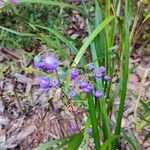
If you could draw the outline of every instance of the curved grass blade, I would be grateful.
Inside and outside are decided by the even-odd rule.
[[[73,66],[76,66],[77,65],[84,54],[86,50],[91,43],[100,32],[114,19],[114,16],[111,16],[109,17],[102,22],[91,34],[86,41],[82,46],[79,51],[75,59],[74,58]]]
[[[113,136],[112,136],[105,141],[101,147],[100,150],[108,150],[108,148],[113,141],[120,137],[120,136],[115,135]]]
[[[128,140],[128,142],[132,148],[134,150],[141,150],[141,149],[140,145],[136,142],[136,140],[127,135],[124,131],[122,131],[123,135],[122,136],[127,142]]]
[[[21,0],[21,3],[38,3],[42,4],[51,5],[58,6],[62,8],[69,8],[77,10],[81,12],[83,11],[79,8],[79,7],[75,5],[62,2],[60,2],[49,0]]]
[[[143,107],[145,111],[146,112],[150,112],[150,107],[147,103],[146,105],[146,101],[145,103],[144,101],[140,99],[140,102]]]
[[[46,143],[42,144],[40,144],[40,146],[34,150],[46,150],[53,147],[55,145],[61,143],[65,143],[63,142],[69,141],[70,138],[73,138],[71,137],[65,137],[67,138],[63,138],[52,140]]]
[[[122,87],[120,89],[120,98],[119,111],[118,109],[116,124],[117,122],[115,129],[115,135],[120,135],[121,131],[121,124],[124,110],[124,106],[126,97],[127,85],[128,81],[129,69],[129,61],[130,49],[129,51],[130,47],[129,34],[129,28],[130,12],[131,2],[130,0],[126,0],[125,3],[125,19],[124,24],[125,24],[124,28],[124,32],[123,47],[123,54],[124,62],[122,66]],[[118,143],[118,139],[114,141],[113,144],[112,150],[116,150]]]
[[[37,37],[37,35],[36,34],[26,33],[19,32],[11,29],[5,28],[7,27],[0,26],[0,29],[4,30],[17,35],[22,36],[33,37]]]
[[[94,40],[96,51],[98,59],[99,58],[101,58],[101,59],[98,60],[100,66],[106,66],[108,69],[107,65],[108,67],[108,61],[107,61],[109,56],[102,58],[100,57],[103,57],[105,54],[105,56],[108,54],[107,50],[108,52],[107,48],[108,50],[107,45],[108,45],[107,38],[105,31],[106,30],[102,30],[97,36]],[[104,16],[102,12],[101,5],[102,4],[99,4],[97,0],[95,0],[95,21],[94,19],[95,23],[95,28],[99,26],[99,24],[101,24],[104,19]],[[107,31],[109,31],[108,28]]]
[[[83,136],[82,133],[79,133],[75,135],[70,139],[67,150],[78,150],[78,149],[81,144],[83,140]]]
[[[54,29],[51,29],[51,28],[38,25],[32,25],[32,26],[47,30],[48,31],[53,34],[57,37],[63,42],[71,49],[74,54],[77,54],[78,52],[78,50],[72,42],[70,41],[64,36]]]

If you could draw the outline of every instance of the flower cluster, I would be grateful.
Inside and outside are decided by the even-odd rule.
[[[34,63],[36,68],[40,69],[55,70],[58,68],[59,62],[57,58],[53,55],[49,55],[43,59],[42,60],[41,56],[37,55],[34,57]]]
[[[96,90],[96,88],[93,83],[88,81],[88,79],[84,77],[84,78],[81,76],[87,76],[83,74],[82,71],[77,68],[73,68],[70,73],[70,77],[72,81],[75,84],[73,85],[78,85],[80,90],[81,91],[87,93],[93,92],[93,96],[94,95],[96,99],[102,98],[104,95],[103,91],[101,90]],[[93,64],[89,64],[88,67],[88,69],[91,73],[91,70],[94,74],[95,78],[100,78],[105,81],[109,81],[111,78],[107,75],[106,74],[106,68],[103,66],[100,67],[96,70]],[[76,97],[78,95],[76,91],[75,90],[71,90],[70,95],[72,97]]]
[[[43,59],[42,60],[41,56],[37,55],[34,58],[34,64],[36,68],[41,69],[45,69],[50,70],[52,71],[57,69],[59,65],[58,59],[53,55],[49,55]],[[43,89],[48,89],[52,87],[59,87],[60,84],[58,79],[49,78],[45,76],[40,76],[38,80],[39,86]]]
[[[70,97],[75,97],[79,94],[78,93],[77,91],[87,93],[93,93],[93,94],[97,100],[103,97],[104,95],[103,90],[99,90],[95,85],[94,82],[95,80],[92,82],[89,81],[89,77],[86,76],[88,75],[81,70],[77,68],[73,68],[70,72],[70,78],[72,82],[73,85],[70,91]],[[53,55],[49,55],[42,59],[40,55],[36,55],[34,58],[34,63],[35,67],[39,69],[43,69],[52,71],[56,71],[59,65],[59,62],[57,58]],[[60,78],[59,80],[57,75],[57,79],[51,79],[47,77],[43,76],[40,76],[38,82],[39,80],[39,86],[44,89],[48,89],[52,87],[59,87],[60,85]],[[106,74],[106,68],[103,66],[102,66],[97,69],[96,70],[94,66],[91,62],[91,64],[88,64],[88,70],[93,73],[94,73],[95,78],[101,78],[101,79],[105,81],[109,81],[111,78],[107,75]]]

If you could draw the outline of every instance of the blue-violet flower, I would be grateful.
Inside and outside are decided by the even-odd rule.
[[[87,132],[89,135],[92,134],[92,128],[90,126],[88,129],[87,127]]]
[[[95,78],[102,78],[103,74],[99,71],[97,71],[95,76],[97,77]]]
[[[71,72],[71,79],[76,79],[79,75],[80,73],[78,69],[74,68]]]
[[[111,79],[110,76],[106,75],[105,75],[103,79],[106,81],[109,81]]]
[[[56,70],[59,64],[58,60],[54,55],[51,55],[47,56],[44,60],[44,61],[46,69],[51,70]]]
[[[103,97],[104,95],[104,93],[102,91],[98,90],[94,92],[95,99],[96,97],[97,99]]]
[[[77,96],[77,92],[73,90],[70,92],[70,96],[72,97],[76,97]]]
[[[80,82],[80,87],[82,88],[86,88],[88,84],[88,81],[86,79],[82,79]]]
[[[44,89],[48,89],[50,85],[50,79],[48,77],[42,76],[38,78],[40,79],[38,80],[40,87]]]
[[[102,67],[99,67],[99,71],[102,73],[105,73],[106,72],[106,68],[104,66],[100,66]]]

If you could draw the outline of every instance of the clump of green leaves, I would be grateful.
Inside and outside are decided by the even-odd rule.
[[[69,23],[69,19],[67,19],[67,15],[63,8],[61,9],[58,7],[51,5],[40,4],[36,3],[37,4],[25,3],[20,3],[16,5],[12,5],[8,7],[7,7],[1,11],[0,20],[0,26],[13,30],[20,33],[28,33],[37,34],[36,30],[34,30],[30,24],[37,24],[45,26],[48,26],[55,29],[60,30],[64,29]],[[31,48],[31,47],[39,45],[39,40],[36,38],[32,36],[30,37],[23,35],[22,34],[23,38],[15,34],[10,33],[8,30],[3,30],[1,27],[0,32],[1,32],[0,37],[1,46],[15,48]],[[55,41],[56,40],[55,36],[50,38]]]

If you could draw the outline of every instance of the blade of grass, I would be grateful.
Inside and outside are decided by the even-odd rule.
[[[139,14],[141,6],[141,1],[139,1],[137,8],[136,15],[135,15],[133,24],[130,35],[130,42],[132,42],[133,37],[134,37],[137,25],[139,18]]]
[[[106,102],[104,98],[103,98],[99,100],[100,110],[100,115],[102,120],[102,124],[103,130],[102,128],[103,131],[104,141],[108,139],[110,136],[110,128],[109,121],[110,123],[108,116],[107,107],[106,106]]]
[[[91,121],[92,127],[93,136],[95,145],[95,149],[98,150],[99,150],[100,146],[100,139],[99,135],[98,122],[96,116],[96,112],[94,103],[93,96],[90,92],[88,95],[89,112]]]
[[[111,0],[106,0],[105,3],[106,3],[105,6],[105,16],[108,17],[110,16],[110,12],[111,4]]]
[[[125,13],[124,30],[124,35],[123,46],[123,50],[124,62],[122,68],[122,86],[120,90],[120,100],[119,109],[117,115],[116,125],[115,130],[115,135],[120,135],[121,131],[121,126],[122,118],[124,110],[124,106],[126,97],[127,85],[128,81],[129,67],[129,58],[130,52],[129,47],[130,49],[129,42],[130,44],[129,37],[129,23],[130,11],[130,7],[131,3],[130,0],[126,0],[125,3]],[[118,144],[118,140],[115,140],[115,142],[113,142],[113,145],[112,150],[116,150]]]
[[[60,33],[54,29],[51,29],[51,28],[38,25],[32,25],[32,26],[47,30],[48,31],[53,34],[57,37],[63,42],[71,49],[74,54],[77,54],[78,52],[78,50],[72,42],[70,41],[64,36]]]
[[[63,138],[52,140],[46,143],[42,144],[40,144],[40,146],[34,150],[48,150],[46,149],[53,148],[51,147],[57,144],[62,143],[66,141],[70,141],[69,140],[70,137],[65,137],[67,138]]]
[[[77,150],[81,144],[83,139],[83,137],[82,133],[79,133],[75,135],[70,139],[67,150]]]
[[[136,128],[137,131],[138,129],[138,125],[139,127],[138,120],[138,116],[137,118],[139,104],[142,91],[142,86],[144,85],[146,78],[147,77],[149,73],[149,69],[146,69],[143,74],[143,75],[140,87],[139,92],[136,103],[134,110],[134,121]]]
[[[0,29],[4,30],[17,35],[22,36],[33,37],[37,37],[37,35],[36,34],[26,33],[22,33],[11,29],[5,28],[7,27],[0,26]]]
[[[100,150],[108,150],[108,148],[112,142],[118,138],[120,137],[116,135],[115,135],[113,136],[112,136],[105,141],[101,147]]]
[[[60,2],[49,0],[21,0],[20,3],[38,3],[42,4],[51,5],[58,6],[62,8],[69,8],[77,10],[81,12],[82,12],[82,9],[81,9],[77,6],[73,4],[63,3],[65,2]]]
[[[61,53],[64,49],[63,48],[51,39],[50,40],[49,36],[42,33],[40,35],[45,43],[49,46],[57,50],[61,50]]]
[[[98,59],[99,58],[101,58],[101,59],[98,60],[100,66],[107,66],[108,64],[108,60],[107,58],[109,57],[106,57],[102,58],[101,57],[108,54],[107,51],[107,40],[105,30],[102,30],[94,40],[96,51]],[[101,8],[103,7],[96,1],[98,0],[95,0],[95,20],[94,18],[95,23],[95,27],[96,27],[100,26],[98,25],[102,23],[104,19],[102,18],[104,18]]]
[[[74,60],[73,64],[72,65],[72,66],[76,66],[77,65],[84,54],[86,50],[91,43],[98,34],[114,19],[114,16],[111,16],[109,17],[102,22],[91,34],[87,39],[85,43],[83,44]]]
[[[142,100],[140,100],[141,105],[144,107],[145,111],[146,112],[150,112],[150,107]]]
[[[55,41],[49,37],[49,36],[42,33],[40,35],[42,40],[46,43],[49,47],[54,49],[57,50],[57,51],[59,55],[60,56],[65,59],[68,59],[69,61],[70,56],[66,54],[68,53],[65,53],[65,49],[61,46],[63,45],[61,45],[57,42],[53,42]]]
[[[139,144],[137,143],[135,139],[131,138],[131,136],[127,135],[125,131],[122,131],[122,135],[123,133],[122,137],[127,141],[128,141],[128,142],[132,148],[134,150],[141,150],[141,148]]]

